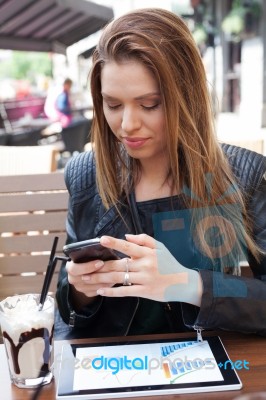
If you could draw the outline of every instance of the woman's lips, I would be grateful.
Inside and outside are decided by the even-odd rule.
[[[146,143],[148,139],[144,138],[123,138],[123,143],[128,147],[134,149],[141,147]]]

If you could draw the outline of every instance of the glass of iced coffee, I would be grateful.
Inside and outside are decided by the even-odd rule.
[[[49,384],[54,376],[51,370],[52,360],[52,345],[54,321],[54,300],[51,296],[47,296],[44,304],[41,310],[39,310],[39,304],[40,294],[26,294],[8,297],[4,300],[0,302],[0,323],[6,351],[11,380],[16,386],[23,388],[33,388],[41,384]]]

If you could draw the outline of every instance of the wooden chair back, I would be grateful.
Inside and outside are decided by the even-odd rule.
[[[0,176],[0,300],[10,295],[32,292],[40,293],[53,242],[55,235],[59,238],[57,250],[57,255],[62,255],[62,248],[66,240],[65,225],[68,201],[68,193],[64,181],[63,172],[53,172],[55,173],[11,176]],[[60,263],[59,261],[52,281],[50,291],[55,291]]]
[[[39,173],[47,173],[55,171],[57,168],[57,163],[58,151],[54,147],[47,145],[42,146],[0,146],[0,175],[21,175]]]

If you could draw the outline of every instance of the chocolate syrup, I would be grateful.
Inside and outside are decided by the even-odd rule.
[[[19,338],[19,342],[17,346],[16,346],[11,338],[6,331],[3,332],[3,337],[9,341],[11,348],[11,352],[14,368],[15,374],[20,374],[20,369],[18,359],[19,352],[23,345],[29,341],[35,338],[40,337],[44,339],[45,346],[43,354],[43,358],[44,362],[40,370],[40,376],[45,376],[49,370],[48,366],[49,364],[50,350],[50,346],[52,339],[53,331],[49,338],[49,332],[47,328],[43,328],[35,329],[31,329],[33,330],[22,333]]]

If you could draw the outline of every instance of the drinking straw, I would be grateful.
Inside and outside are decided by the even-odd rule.
[[[35,391],[33,393],[33,397],[32,395],[31,400],[37,400],[44,385],[44,382],[45,376],[42,381],[37,387]]]
[[[43,284],[40,297],[39,306],[39,310],[41,310],[45,301],[49,288],[54,271],[56,264],[57,260],[55,257],[56,250],[58,242],[59,237],[55,237],[53,243],[48,263],[44,281]]]

